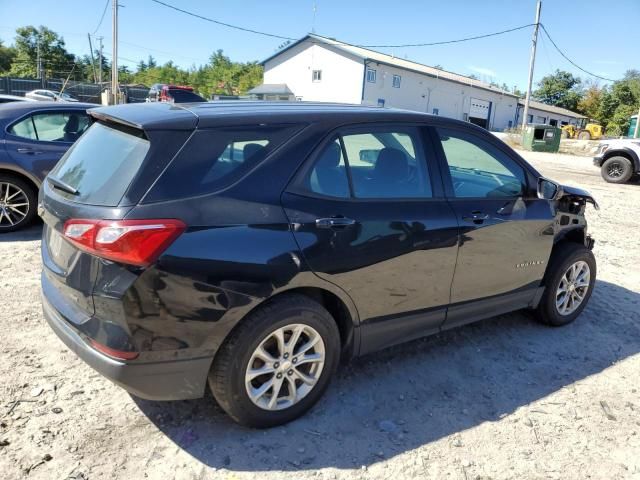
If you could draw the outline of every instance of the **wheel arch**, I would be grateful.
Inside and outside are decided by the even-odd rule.
[[[630,149],[624,148],[617,148],[619,149],[607,150],[603,158],[602,165],[608,160],[613,157],[620,156],[626,158],[631,161],[634,169],[635,174],[640,172],[640,158],[637,153]]]
[[[588,248],[588,237],[586,233],[586,229],[584,225],[580,225],[572,228],[567,228],[558,233],[550,254],[542,281],[542,286],[546,286],[549,275],[551,275],[557,259],[558,252],[564,249],[566,244],[577,244]]]
[[[33,187],[35,193],[37,194],[39,190],[41,183],[35,176],[15,166],[6,164],[0,163],[0,174],[4,174],[18,178],[26,182]]]
[[[359,319],[355,306],[350,299],[338,294],[330,289],[317,286],[294,286],[278,292],[254,304],[247,310],[243,312],[242,317],[224,336],[221,345],[237,330],[241,327],[249,315],[258,309],[263,307],[284,296],[291,295],[302,295],[320,304],[331,314],[339,330],[341,345],[341,358],[348,360],[357,355],[359,348],[359,335],[357,334]],[[220,351],[219,347],[214,356],[214,362]]]

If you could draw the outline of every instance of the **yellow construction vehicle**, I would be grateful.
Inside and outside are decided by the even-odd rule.
[[[561,138],[577,139],[584,140],[597,140],[603,137],[604,129],[600,124],[593,122],[587,122],[587,119],[580,119],[578,125],[569,124],[562,126]]]

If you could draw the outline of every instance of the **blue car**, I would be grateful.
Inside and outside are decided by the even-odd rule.
[[[92,121],[86,112],[97,105],[85,103],[33,102],[13,102],[0,106],[0,234],[26,227],[35,218],[38,189],[47,174],[64,154],[88,127]]]

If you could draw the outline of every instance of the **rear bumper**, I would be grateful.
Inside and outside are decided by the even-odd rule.
[[[128,363],[119,361],[102,354],[89,346],[76,330],[72,326],[49,302],[43,294],[42,299],[44,315],[48,323],[55,333],[67,346],[71,350],[96,371],[134,395],[138,397],[150,400],[180,400],[198,398],[203,397],[212,360],[211,356],[192,359],[145,363]]]

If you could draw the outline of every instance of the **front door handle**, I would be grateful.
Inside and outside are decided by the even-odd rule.
[[[18,148],[17,151],[18,153],[22,153],[31,155],[35,155],[44,153],[44,152],[30,148]]]
[[[317,228],[330,229],[338,229],[345,228],[350,226],[355,225],[356,221],[352,219],[344,217],[331,217],[329,218],[322,218],[316,219],[315,223]]]
[[[473,211],[470,215],[461,217],[464,221],[476,224],[481,224],[490,217],[489,216],[489,215],[480,211]]]

